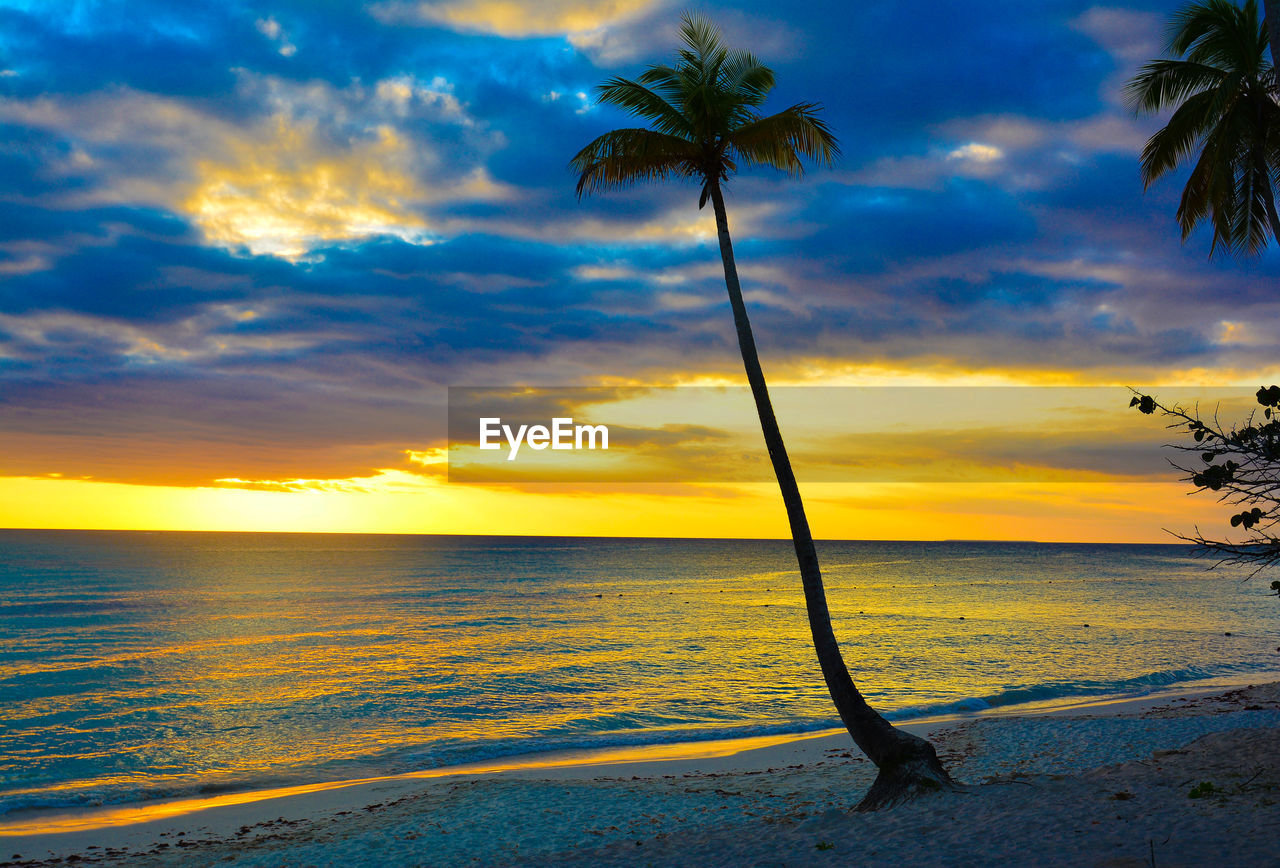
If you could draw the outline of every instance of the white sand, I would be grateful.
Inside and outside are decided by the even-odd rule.
[[[596,755],[541,758],[531,767],[476,773],[390,778],[266,797],[260,793],[149,807],[151,820],[121,810],[32,819],[0,825],[0,864],[449,866],[454,865],[1117,865],[1280,865],[1280,686],[1279,682],[1218,695],[1059,709],[1049,713],[939,720],[910,725],[931,735],[954,776],[970,785],[966,792],[937,794],[873,815],[850,814],[874,772],[843,733]],[[1215,788],[1203,799],[1188,794],[1204,780]]]

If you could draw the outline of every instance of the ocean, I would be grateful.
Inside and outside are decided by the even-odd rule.
[[[36,808],[68,808],[405,772],[540,751],[658,743],[817,730],[839,725],[813,657],[790,541],[471,537],[299,534],[0,531],[0,814]],[[1138,694],[1208,679],[1264,678],[1280,669],[1280,602],[1267,595],[1268,580],[1236,570],[1210,570],[1184,546],[959,542],[820,542],[819,546],[835,628],[853,677],[873,705],[894,718],[1085,697]]]

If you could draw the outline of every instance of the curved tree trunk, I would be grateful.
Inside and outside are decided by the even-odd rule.
[[[771,404],[738,279],[722,192],[716,180],[709,182],[727,288],[734,315],[739,344],[747,376],[757,408],[766,445],[785,504],[800,571],[810,627],[819,664],[836,709],[858,747],[880,770],[876,780],[857,810],[873,810],[898,802],[924,791],[956,786],[941,764],[932,743],[895,728],[868,705],[852,681],[833,632],[817,556],[798,487]]]

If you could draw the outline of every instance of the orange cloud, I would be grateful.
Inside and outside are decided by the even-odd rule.
[[[444,0],[444,2],[389,2],[375,5],[371,11],[378,19],[392,23],[411,22],[441,24],[460,30],[485,32],[510,37],[591,33],[612,24],[631,19],[661,4],[652,0],[537,0]]]
[[[314,127],[278,117],[265,141],[243,139],[230,142],[231,160],[200,160],[195,164],[196,183],[190,194],[178,204],[179,211],[191,215],[209,240],[223,245],[247,247],[250,251],[297,259],[318,244],[392,234],[415,243],[430,243],[428,224],[414,208],[425,196],[408,166],[411,150],[406,141],[388,126],[379,127],[369,141],[355,143],[340,154],[319,151]]]

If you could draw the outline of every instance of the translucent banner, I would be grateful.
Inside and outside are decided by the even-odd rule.
[[[1165,428],[1159,416],[1142,416],[1128,406],[1133,393],[1121,387],[779,387],[771,390],[773,404],[797,477],[801,482],[1055,482],[1174,481],[1179,475],[1168,463],[1175,453],[1165,445],[1185,438]],[[448,477],[451,482],[508,483],[605,482],[760,482],[774,479],[751,394],[745,387],[450,387]],[[1256,405],[1253,388],[1141,388],[1167,404],[1178,403],[1241,421]]]

